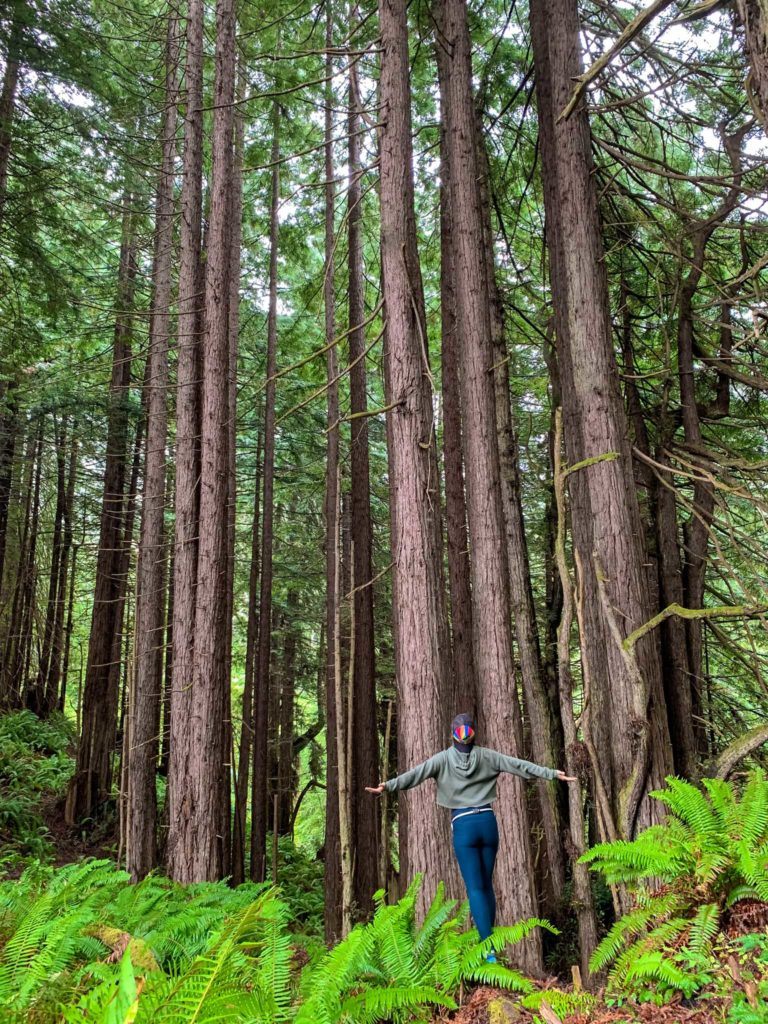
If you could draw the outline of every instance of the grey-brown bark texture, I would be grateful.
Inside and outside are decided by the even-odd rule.
[[[671,767],[671,753],[664,711],[660,659],[656,638],[648,636],[637,650],[638,677],[633,675],[618,639],[647,620],[651,610],[642,530],[628,442],[628,431],[613,349],[607,287],[587,116],[582,103],[569,118],[558,119],[571,95],[573,80],[580,72],[578,5],[572,0],[536,0],[530,5],[545,203],[559,369],[562,386],[566,449],[570,465],[586,459],[598,459],[570,477],[574,544],[581,561],[584,616],[583,644],[588,665],[594,747],[601,752],[602,765],[592,765],[602,773],[619,828],[629,834],[652,820],[654,812],[646,791],[659,785]]]
[[[166,105],[161,129],[162,161],[156,196],[155,242],[152,309],[146,387],[147,442],[144,471],[141,526],[137,571],[135,660],[132,698],[128,708],[131,741],[127,754],[127,805],[128,827],[126,867],[136,881],[155,867],[157,808],[155,776],[158,757],[165,617],[165,540],[164,521],[166,490],[168,351],[171,323],[175,140],[177,109],[178,20],[172,15],[168,21],[166,57]]]
[[[67,823],[74,824],[96,813],[96,807],[109,797],[112,774],[112,752],[118,709],[115,667],[120,616],[122,612],[121,589],[124,583],[121,576],[129,423],[129,395],[131,364],[131,314],[135,285],[135,222],[131,196],[126,193],[124,201],[123,226],[116,303],[119,314],[115,324],[111,381],[109,387],[109,404],[105,466],[93,606],[83,693],[82,724],[75,773],[69,787],[65,811]]]
[[[234,0],[218,0],[216,8],[216,73],[214,89],[213,146],[210,216],[206,273],[202,392],[199,540],[195,616],[195,653],[192,680],[192,771],[186,785],[190,811],[184,838],[185,859],[184,881],[212,880],[221,876],[224,868],[223,797],[222,774],[229,762],[229,752],[224,750],[224,722],[228,693],[225,615],[228,605],[226,593],[227,552],[228,452],[229,309],[231,254],[233,104],[235,79],[235,25]]]
[[[351,754],[350,775],[352,843],[355,853],[354,892],[356,908],[362,914],[372,909],[372,895],[378,888],[379,804],[363,791],[368,780],[376,780],[379,770],[374,629],[374,590],[372,584],[372,535],[367,407],[367,377],[365,355],[365,288],[362,236],[362,200],[360,143],[359,86],[357,79],[357,65],[353,62],[350,68],[348,130],[349,144],[348,237],[348,298],[351,425],[350,452],[351,498],[351,528],[354,564],[354,652],[351,680]]]
[[[199,382],[200,312],[203,304],[200,260],[202,231],[202,142],[203,0],[189,0],[186,29],[186,52],[184,108],[184,142],[180,232],[177,370],[172,632],[172,673],[171,677],[168,794],[169,825],[167,855],[168,869],[173,878],[185,872],[183,838],[191,810],[186,788],[193,755],[191,725],[194,640],[195,594],[197,567],[199,496],[199,441],[200,405]]]
[[[463,340],[458,353],[472,578],[474,651],[478,682],[479,726],[485,745],[521,756],[523,752],[521,716],[515,683],[511,633],[511,611],[500,476],[492,359],[493,353],[481,202],[477,183],[479,174],[475,136],[469,32],[464,0],[442,0],[438,20],[450,58],[448,78],[442,96],[450,177],[450,198],[458,333]],[[499,820],[507,824],[495,871],[500,920],[513,921],[537,914],[526,798],[520,778],[510,777],[501,781]],[[523,967],[537,974],[542,968],[540,935],[532,935],[515,953]]]
[[[253,767],[251,853],[250,875],[253,881],[264,881],[266,870],[266,836],[269,825],[270,813],[267,803],[268,743],[272,621],[273,545],[275,445],[275,386],[277,335],[277,286],[279,234],[280,152],[279,146],[280,110],[276,99],[273,110],[273,133],[271,159],[269,306],[268,310],[264,439],[261,570],[259,609],[259,628],[254,699]]]
[[[401,769],[422,761],[444,746],[451,715],[442,697],[448,669],[448,637],[442,568],[439,492],[429,368],[427,362],[423,291],[417,250],[413,185],[407,19],[405,0],[380,0],[381,58],[380,93],[382,129],[380,139],[381,198],[381,250],[387,325],[385,370],[386,404],[394,406],[388,414],[388,442],[392,539],[395,654],[398,694],[398,756]],[[400,797],[401,870],[408,879],[416,872],[424,872],[423,900],[430,897],[438,880],[449,876],[452,857],[446,817],[437,811],[431,787],[423,786]]]

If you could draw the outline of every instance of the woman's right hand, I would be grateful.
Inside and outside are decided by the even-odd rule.
[[[377,795],[381,795],[385,788],[385,783],[381,782],[378,786],[374,787],[365,787],[365,791]]]

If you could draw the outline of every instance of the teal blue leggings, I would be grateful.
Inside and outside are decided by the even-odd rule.
[[[496,911],[496,900],[492,882],[494,868],[499,842],[498,825],[494,814],[490,809],[482,812],[458,817],[452,824],[454,850],[467,891],[472,917],[482,940],[490,935],[494,926]]]

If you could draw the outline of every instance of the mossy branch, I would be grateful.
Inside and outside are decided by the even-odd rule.
[[[642,637],[650,632],[667,619],[674,616],[690,620],[703,619],[752,617],[768,613],[768,605],[735,605],[715,606],[697,609],[687,608],[673,602],[663,609],[656,615],[628,635],[624,640],[622,646],[626,651],[630,651]]]

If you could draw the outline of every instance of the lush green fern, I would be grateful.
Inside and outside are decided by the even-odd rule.
[[[613,988],[662,996],[676,991],[691,994],[707,982],[708,973],[703,967],[720,932],[722,913],[740,899],[755,898],[768,901],[768,780],[761,774],[753,773],[740,796],[733,786],[720,780],[705,780],[701,789],[682,779],[667,778],[667,788],[651,794],[669,808],[666,822],[648,829],[634,840],[597,845],[582,857],[610,883],[624,883],[634,894],[637,906],[614,924],[592,955],[590,966],[594,972],[610,966],[609,983]],[[656,888],[647,887],[650,879]]]

